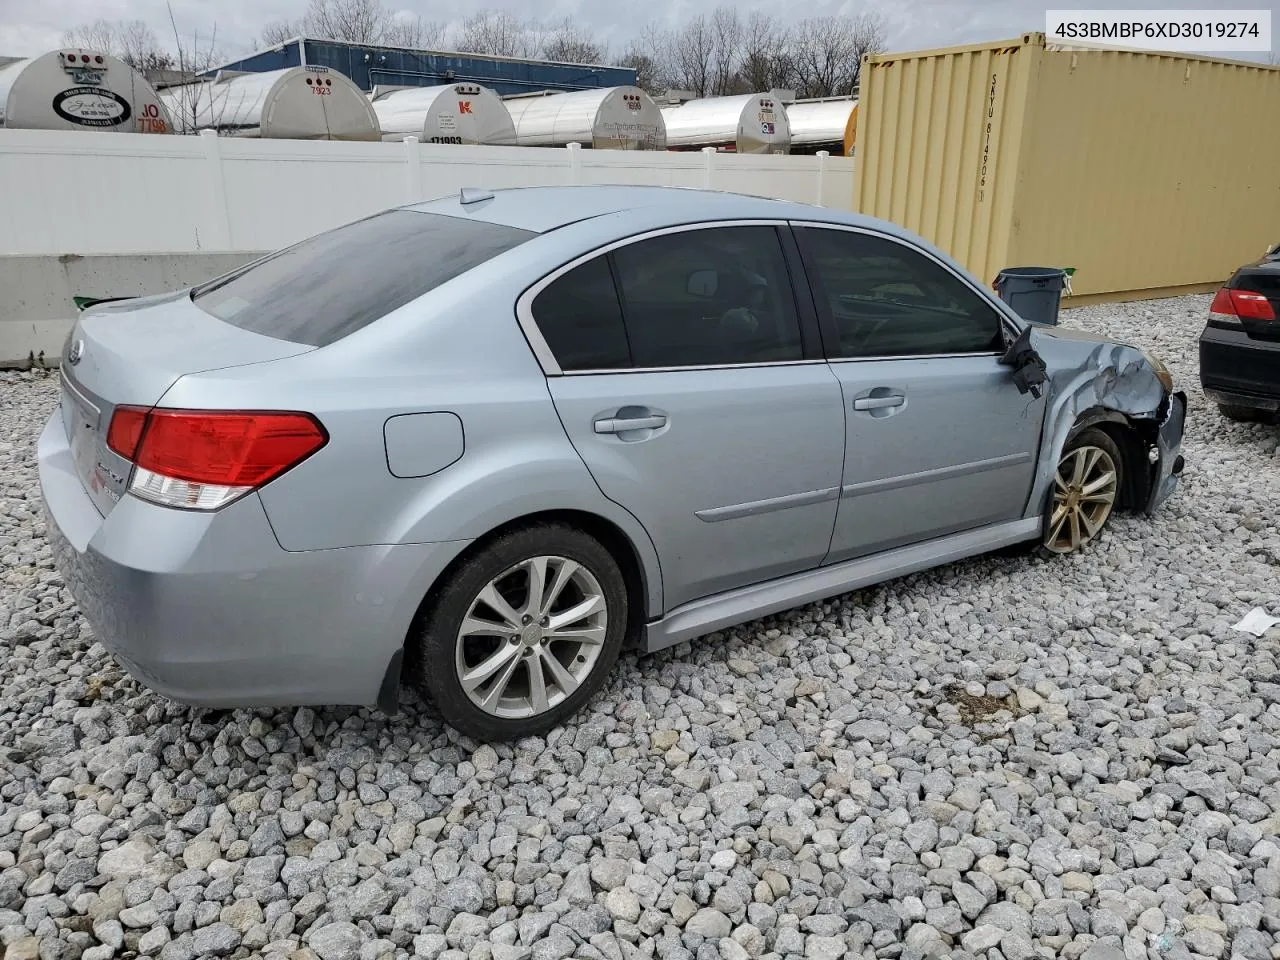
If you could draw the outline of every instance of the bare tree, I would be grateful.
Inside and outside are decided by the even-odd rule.
[[[713,57],[710,85],[713,95],[724,95],[736,92],[740,71],[740,61],[744,30],[743,25],[735,8],[722,6],[716,8],[711,15],[709,25],[712,37]]]
[[[790,81],[791,69],[788,30],[771,15],[757,11],[752,13],[744,27],[740,59],[739,80],[744,92],[766,91],[787,85]]]
[[[299,35],[301,31],[301,25],[290,21],[271,21],[263,28],[257,45],[259,49],[276,47]]]
[[[686,22],[670,39],[670,50],[672,79],[679,87],[693,92],[701,98],[711,94],[715,56],[715,41],[714,32],[706,16],[700,14]]]
[[[463,23],[455,46],[457,51],[514,57],[531,57],[537,54],[539,45],[538,38],[529,23],[506,11],[482,11],[471,16]]]
[[[793,83],[799,97],[820,97],[848,95],[858,87],[862,55],[882,51],[885,47],[886,28],[884,18],[874,12],[853,17],[830,17],[810,18],[799,22],[794,30],[789,57]]]
[[[622,56],[615,61],[617,65],[635,70],[637,75],[636,85],[652,94],[660,94],[677,85],[672,65],[673,35],[658,24],[651,22],[634,37]]]
[[[191,132],[201,127],[210,125],[226,95],[225,88],[200,75],[211,70],[225,59],[217,44],[216,21],[202,38],[199,27],[193,29],[190,35],[184,37],[177,24],[171,0],[167,0],[166,5],[174,40],[176,69],[186,82],[171,87],[167,103],[171,117],[179,132]]]
[[[143,20],[125,20],[111,21],[99,19],[90,23],[79,26],[63,34],[62,41],[64,45],[96,50],[119,58],[139,71],[163,69],[172,65],[173,59],[164,49],[153,30]]]
[[[668,87],[661,77],[659,65],[653,57],[633,45],[624,55],[617,59],[617,65],[634,70],[636,74],[636,85],[652,95],[660,93]]]
[[[420,49],[439,49],[445,45],[446,25],[436,21],[425,21],[420,17],[392,16],[384,31],[382,42],[392,46]]]
[[[558,62],[591,64],[602,63],[607,57],[607,47],[599,42],[570,18],[565,19],[547,30],[542,40],[540,54],[545,59]]]
[[[305,34],[329,39],[362,43],[372,43],[381,42],[391,16],[379,0],[309,0],[308,8],[302,19]]]
[[[384,44],[416,48],[426,42],[439,44],[444,30],[440,24],[396,13],[388,9],[381,0],[309,0],[306,12],[297,20],[272,21],[265,26],[258,41],[262,47],[276,46],[296,36],[305,36],[357,43]]]

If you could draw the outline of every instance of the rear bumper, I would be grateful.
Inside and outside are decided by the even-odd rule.
[[[1266,341],[1249,337],[1245,330],[1207,326],[1200,337],[1199,350],[1201,384],[1207,397],[1214,402],[1253,407],[1274,412],[1280,411],[1280,341]]]
[[[55,563],[99,640],[134,677],[160,694],[191,705],[221,707],[375,703],[389,663],[400,650],[416,609],[427,588],[466,544],[462,543],[356,547],[308,552],[287,552],[275,540],[259,498],[254,494],[214,513],[174,510],[125,496],[104,518],[93,505],[76,474],[60,416],[52,416],[38,443],[39,474]]]

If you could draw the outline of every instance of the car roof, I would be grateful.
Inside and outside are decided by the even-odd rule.
[[[795,202],[703,189],[654,186],[581,186],[526,187],[492,190],[466,189],[457,194],[409,206],[409,209],[493,222],[542,234],[579,221],[644,208],[651,215],[669,211],[672,225],[719,218],[816,220],[869,227],[904,236],[910,235],[892,224],[872,218]]]

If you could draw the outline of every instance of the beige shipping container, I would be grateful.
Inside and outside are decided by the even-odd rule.
[[[1075,266],[1072,303],[1151,297],[1213,289],[1239,265],[1260,255],[1280,238],[1280,68],[1178,54],[1052,46],[1041,33],[1029,33],[1013,41],[865,58],[858,118],[854,195],[856,210],[901,224],[932,241],[988,282],[1005,266]]]

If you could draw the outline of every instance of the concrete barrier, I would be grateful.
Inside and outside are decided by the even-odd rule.
[[[0,367],[55,366],[77,310],[73,299],[78,296],[100,298],[149,295],[184,288],[214,278],[261,255],[255,252],[201,253],[36,256],[0,255]]]

